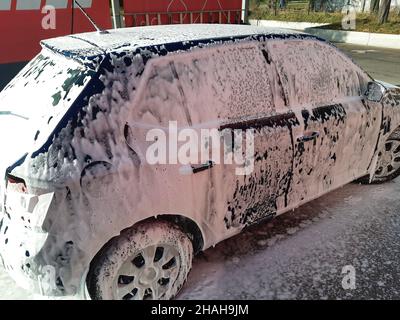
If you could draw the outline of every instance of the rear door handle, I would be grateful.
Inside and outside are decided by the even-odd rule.
[[[210,169],[214,166],[214,162],[210,160],[206,162],[206,163],[198,165],[192,165],[192,169],[194,174],[205,170]]]
[[[210,169],[216,164],[212,161],[210,160],[206,162],[206,163],[198,165],[190,165],[182,166],[179,170],[182,175],[186,175],[195,174],[208,169]]]
[[[311,131],[313,132],[307,132],[302,136],[297,138],[297,142],[306,142],[316,140],[319,136],[319,132],[315,131]]]

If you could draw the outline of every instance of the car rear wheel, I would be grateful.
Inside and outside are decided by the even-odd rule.
[[[383,150],[378,153],[378,159],[375,171],[371,183],[381,183],[392,180],[400,175],[400,139],[391,139],[386,141]],[[360,182],[369,183],[369,178],[366,178]]]
[[[113,300],[166,300],[174,298],[185,282],[191,268],[193,253],[193,247],[189,237],[177,227],[167,221],[154,221],[143,223],[125,231],[119,236],[111,240],[100,252],[93,261],[87,279],[87,288],[92,299]]]

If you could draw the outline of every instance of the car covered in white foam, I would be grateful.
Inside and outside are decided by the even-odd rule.
[[[370,183],[387,181],[400,174],[400,89],[376,82],[347,56],[331,44],[311,35],[290,31],[247,26],[211,25],[178,25],[133,28],[75,35],[43,41],[41,53],[21,71],[0,94],[0,174],[0,254],[5,268],[20,285],[30,290],[52,296],[74,295],[81,298],[104,299],[170,299],[176,296],[188,276],[194,254],[238,233],[246,227],[290,210],[354,180]],[[221,133],[252,133],[242,137],[253,152],[249,162],[241,162],[241,172],[234,163],[219,163],[213,156],[203,157],[199,163],[172,161],[165,163],[149,161],[148,151],[156,140],[149,139],[149,131],[156,129],[169,139],[183,130],[198,131],[205,128]],[[233,153],[237,146],[221,151],[225,144],[217,145],[222,154]],[[170,123],[177,124],[177,132],[171,132]]]

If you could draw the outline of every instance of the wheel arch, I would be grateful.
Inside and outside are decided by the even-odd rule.
[[[396,175],[391,178],[387,180],[377,180],[375,181],[371,180],[371,175],[374,176],[375,172],[371,172],[366,175],[354,181],[357,183],[366,184],[379,184],[386,181],[394,179],[394,178],[399,175]],[[383,139],[382,138],[383,145],[388,141],[392,140],[396,140],[400,141],[400,125],[394,129],[389,131],[387,136]],[[374,152],[373,158],[377,157],[380,150],[378,147],[379,143],[379,141],[378,141],[376,149]],[[371,160],[371,164],[372,162],[374,160]]]
[[[187,234],[192,243],[194,253],[196,254],[203,250],[204,246],[204,234],[198,224],[193,220],[183,215],[177,214],[161,214],[156,216],[147,218],[136,222],[132,225],[119,231],[119,234],[112,237],[105,242],[95,254],[90,261],[89,267],[91,267],[108,247],[112,241],[114,239],[119,236],[125,231],[139,225],[143,223],[147,223],[153,221],[166,221],[171,223],[175,225],[181,229],[185,234]]]
[[[143,221],[160,220],[167,221],[179,227],[183,232],[187,234],[192,243],[194,252],[196,254],[203,250],[204,246],[204,235],[201,229],[197,223],[193,220],[185,216],[177,214],[164,214],[156,217],[149,218]]]

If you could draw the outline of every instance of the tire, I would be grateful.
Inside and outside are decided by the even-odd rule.
[[[378,155],[378,159],[375,171],[371,182],[369,176],[362,178],[357,181],[366,184],[377,184],[386,182],[394,179],[400,175],[400,139],[393,138],[387,140],[383,149]]]
[[[120,236],[114,238],[100,251],[92,262],[86,281],[89,294],[92,299],[101,300],[168,300],[174,298],[182,287],[186,280],[192,265],[193,253],[193,246],[187,235],[176,226],[167,221],[153,221],[143,223],[122,232]]]

